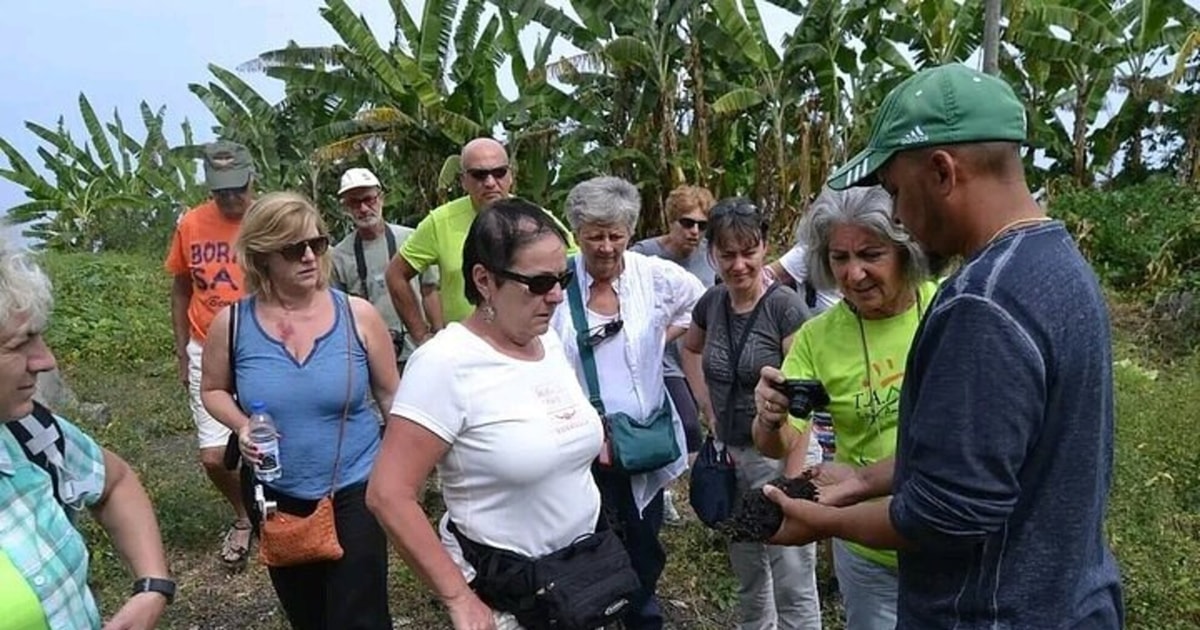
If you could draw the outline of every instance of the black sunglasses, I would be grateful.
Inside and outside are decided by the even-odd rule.
[[[719,203],[710,210],[710,217],[714,219],[729,214],[740,216],[752,216],[759,215],[760,211],[758,207],[749,203],[723,204]]]
[[[464,170],[466,173],[479,182],[484,182],[490,176],[497,180],[503,179],[509,173],[509,166],[505,165],[489,169],[477,169],[473,168]]]
[[[681,217],[676,220],[683,228],[688,229],[697,228],[701,231],[707,230],[708,220],[698,220],[686,217]]]
[[[624,323],[623,319],[616,319],[616,320],[596,326],[588,330],[580,336],[584,344],[590,347],[595,347],[605,340],[613,337],[619,333],[623,328]]]
[[[290,262],[297,262],[301,260],[308,249],[311,249],[314,255],[319,257],[327,251],[329,244],[329,236],[322,235],[286,245],[276,250],[284,259]]]
[[[529,276],[505,270],[495,269],[493,272],[502,277],[524,284],[533,295],[544,295],[550,292],[556,285],[565,290],[570,284],[575,276],[574,271],[568,270],[559,275],[549,274],[541,274],[533,276]]]

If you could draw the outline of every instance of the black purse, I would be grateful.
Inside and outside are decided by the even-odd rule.
[[[623,545],[613,531],[605,526],[548,555],[535,559],[473,541],[462,534],[451,520],[448,527],[460,544],[464,557],[476,570],[476,578],[469,584],[483,602],[495,610],[512,613],[526,630],[594,630],[616,620],[625,613],[640,582]]]
[[[689,502],[697,516],[704,525],[713,529],[732,515],[737,493],[736,466],[732,457],[724,446],[718,448],[712,435],[706,437],[691,470],[689,493]]]

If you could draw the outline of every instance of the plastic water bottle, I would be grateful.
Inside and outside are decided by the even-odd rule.
[[[278,434],[274,421],[267,411],[265,403],[258,401],[252,401],[250,407],[250,440],[257,448],[261,457],[260,463],[256,467],[256,477],[263,482],[269,482],[277,479],[283,474],[279,459]]]
[[[827,412],[819,411],[813,413],[811,423],[816,440],[821,448],[823,462],[828,462],[833,460],[836,452],[836,442],[832,416]]]

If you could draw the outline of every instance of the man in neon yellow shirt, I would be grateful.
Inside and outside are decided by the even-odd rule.
[[[476,138],[462,148],[460,182],[467,195],[449,202],[431,211],[418,225],[415,232],[406,240],[386,271],[386,280],[393,304],[415,344],[420,345],[434,333],[422,317],[417,296],[411,287],[410,280],[430,266],[437,265],[440,269],[443,316],[446,323],[461,321],[473,312],[474,308],[466,299],[464,289],[465,280],[462,265],[462,249],[468,231],[477,213],[492,202],[509,196],[513,183],[513,175],[506,150],[498,141],[488,138]],[[577,251],[569,237],[568,254]]]

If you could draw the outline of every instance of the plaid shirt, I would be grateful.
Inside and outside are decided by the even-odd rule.
[[[84,540],[55,499],[49,475],[27,459],[18,442],[7,429],[0,428],[0,546],[38,597],[50,628],[100,628],[100,615],[87,583],[88,555]],[[60,468],[60,491],[64,501],[75,511],[99,502],[104,489],[105,471],[103,451],[97,443],[68,422],[59,417],[59,426],[65,436],[65,461]],[[58,437],[49,431],[43,438],[49,444]]]

